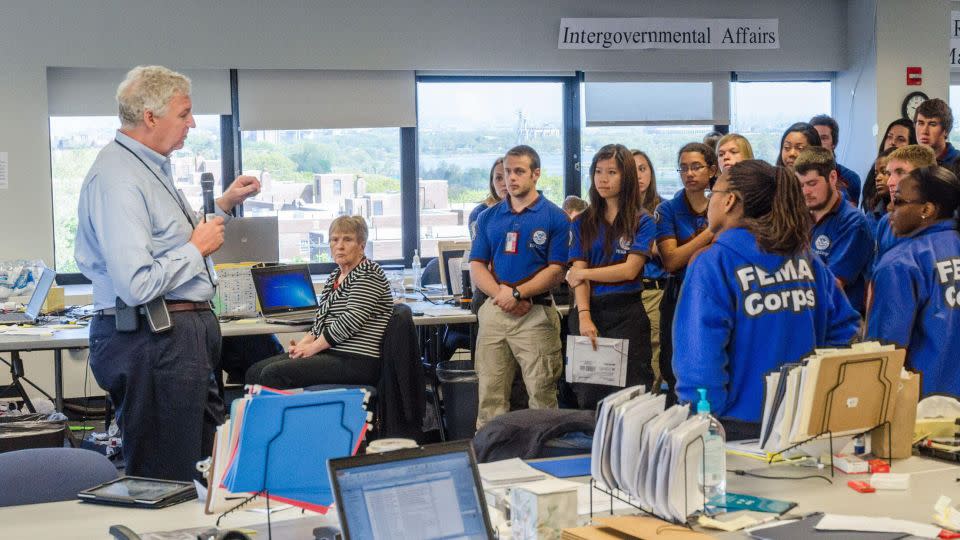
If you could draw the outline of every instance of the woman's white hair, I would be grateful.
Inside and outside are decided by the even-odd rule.
[[[191,91],[191,80],[185,76],[162,66],[137,66],[128,72],[124,81],[120,83],[116,95],[119,111],[119,116],[123,128],[132,128],[142,123],[144,111],[150,110],[158,117],[165,116],[170,99],[177,94],[189,95]]]

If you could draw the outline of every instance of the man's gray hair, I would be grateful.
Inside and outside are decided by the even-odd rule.
[[[162,66],[137,66],[128,72],[124,81],[120,83],[116,96],[122,128],[132,128],[142,123],[144,111],[152,110],[156,116],[161,117],[166,114],[169,101],[177,94],[189,96],[191,89],[191,80],[185,76]]]

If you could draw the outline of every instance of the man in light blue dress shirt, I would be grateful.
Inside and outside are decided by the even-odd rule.
[[[110,393],[121,430],[127,475],[186,480],[196,477],[195,463],[211,453],[214,430],[223,421],[223,405],[213,375],[220,363],[221,331],[209,303],[215,292],[213,265],[208,256],[223,244],[224,221],[235,206],[260,190],[258,179],[240,175],[216,202],[216,218],[199,219],[172,180],[169,154],[182,147],[190,128],[194,127],[189,78],[160,66],[140,66],[130,71],[117,92],[121,125],[115,140],[101,150],[86,177],[80,193],[75,257],[81,271],[92,283],[96,314],[90,326],[90,366],[99,385]],[[138,328],[118,330],[116,306],[141,306],[160,297],[165,302],[174,326],[165,332],[152,333],[143,314],[137,314]]]

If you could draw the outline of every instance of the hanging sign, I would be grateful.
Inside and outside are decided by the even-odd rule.
[[[644,49],[780,49],[779,19],[699,19],[677,18],[563,18],[560,23],[558,49],[589,49],[612,50]]]

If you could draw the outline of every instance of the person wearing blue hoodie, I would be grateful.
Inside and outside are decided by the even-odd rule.
[[[678,398],[682,402],[695,402],[698,398],[697,388],[705,388],[715,416],[723,422],[730,440],[757,436],[763,401],[764,375],[786,363],[799,361],[817,347],[848,345],[854,338],[861,321],[825,264],[810,250],[811,222],[796,175],[787,167],[775,167],[759,160],[747,160],[733,166],[715,182],[708,205],[708,225],[717,235],[715,242],[697,255],[688,268],[678,303],[673,333],[675,357],[673,363]]]
[[[876,268],[874,278],[875,286],[884,293],[878,294],[868,316],[867,337],[907,349],[906,365],[921,372],[922,394],[941,393],[960,395],[960,263],[960,232],[956,214],[960,204],[960,183],[954,173],[943,167],[934,166],[916,169],[902,179],[895,195],[890,219],[892,230],[902,241],[890,250]]]

